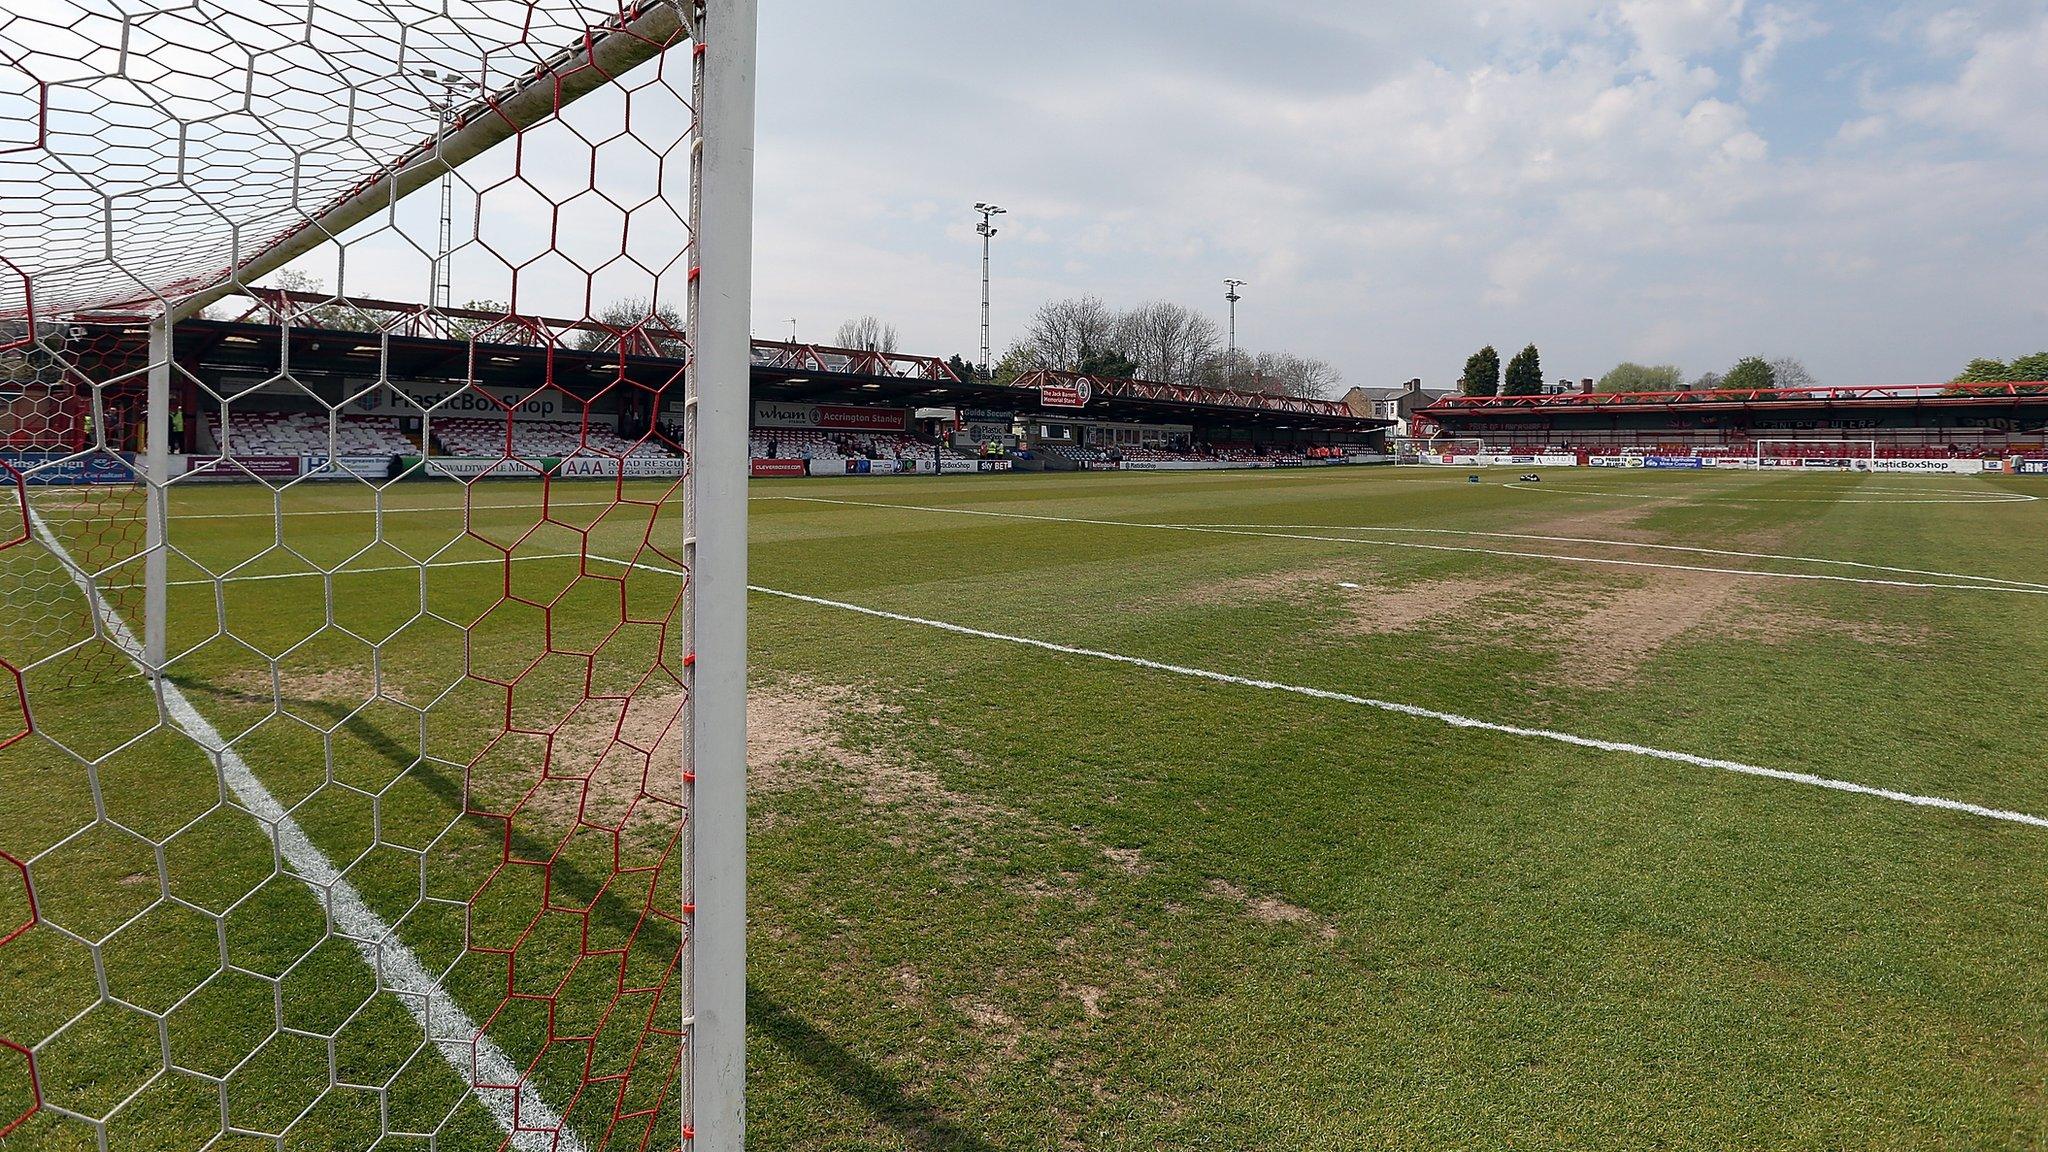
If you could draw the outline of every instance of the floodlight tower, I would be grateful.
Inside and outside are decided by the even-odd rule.
[[[798,342],[798,322],[797,318],[786,318],[785,321],[790,327],[789,343],[793,345]]]
[[[439,242],[429,303],[444,309],[452,306],[453,191],[454,170],[452,164],[444,169],[440,181],[440,221]],[[438,91],[436,97],[427,106],[440,117],[441,137],[445,138],[456,124],[461,106],[460,99],[482,88],[479,84],[451,70],[438,72],[432,68],[418,68],[415,73]]]
[[[1226,361],[1226,386],[1234,380],[1238,347],[1237,342],[1237,306],[1242,298],[1238,290],[1249,283],[1237,278],[1229,278],[1225,280],[1226,286],[1226,297],[1229,307],[1228,340],[1228,349]]]
[[[991,303],[991,272],[992,240],[1000,232],[993,224],[994,217],[1008,213],[1006,209],[986,202],[978,202],[973,209],[983,217],[976,230],[983,240],[983,263],[981,313],[981,371],[984,377],[992,376]]]

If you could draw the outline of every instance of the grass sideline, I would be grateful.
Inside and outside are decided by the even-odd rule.
[[[761,595],[753,602],[756,728],[749,1126],[757,1148],[2032,1146],[2048,1141],[2048,950],[2037,929],[2048,832],[1015,648]],[[2048,607],[2031,596],[1598,566],[1500,552],[1692,562],[1626,545],[1666,543],[2032,582],[2048,569],[2047,504],[1918,502],[1926,493],[2034,495],[2019,479],[1549,473],[1541,492],[1425,470],[755,483],[753,579],[759,585],[959,625],[2023,811],[2048,814],[2038,743]],[[382,543],[360,489],[295,489],[282,521],[253,489],[194,490],[195,563],[247,577],[226,586],[237,642],[209,634],[220,605],[196,566],[181,583],[180,681],[369,899],[404,909],[416,863],[384,844],[425,851],[447,893],[475,884],[496,857],[454,814],[480,731],[493,731],[489,686],[462,674],[465,645],[480,675],[532,685],[520,728],[561,723],[576,668],[527,665],[543,645],[531,613],[481,613],[510,590],[527,601],[565,596],[556,648],[593,649],[616,612],[570,560],[587,532],[594,553],[622,559],[651,525],[675,530],[662,488],[621,515],[591,486],[557,485],[557,520],[531,534],[537,489],[486,484],[472,542],[445,486],[393,490]],[[329,1033],[356,1081],[391,1075],[397,1115],[433,1117],[460,1088],[417,1044],[402,1010],[376,1001],[354,1018],[367,971],[349,950],[329,947],[287,969],[316,906],[268,874],[267,844],[231,813],[187,834],[206,865],[170,861],[196,907],[260,891],[229,950],[249,974],[215,980],[172,1014],[180,1057],[211,1072],[253,1045],[229,1022],[283,980],[304,1036],[278,1037],[232,1081],[237,1123],[274,1127],[320,1096]],[[161,1012],[218,967],[210,920],[146,916],[106,950],[109,978],[124,998]],[[0,1036],[40,1035],[90,997],[92,969],[75,943],[36,933],[0,950]],[[117,838],[80,843],[44,909],[109,931],[146,902],[157,865]],[[171,747],[124,753],[102,793],[151,836],[185,827],[211,769]],[[0,752],[0,791],[22,798],[0,847],[18,853],[93,810],[90,782],[22,745]],[[129,1088],[158,1040],[128,1019],[77,1029],[61,1089],[90,1110]],[[1349,541],[1337,530],[1212,534],[1116,524],[1353,525],[1566,537],[1577,542],[1433,552]],[[507,972],[493,958],[461,957],[459,917],[431,904],[404,928],[430,966],[452,966],[451,991],[488,1008]],[[219,1123],[204,1092],[154,1091],[116,1146],[163,1149]],[[290,1147],[342,1146],[365,1125],[362,1094],[329,1094]],[[95,740],[147,720],[52,687],[50,721]],[[363,643],[320,629],[325,582],[291,573],[348,564],[335,580],[336,624],[392,640],[366,695]],[[513,944],[543,987],[567,948],[547,932]],[[6,1147],[83,1148],[76,1125],[36,1122]],[[470,1107],[441,1147],[493,1147],[500,1136]],[[658,572],[624,578],[635,617],[660,614]],[[500,792],[527,779],[531,754],[467,779]],[[822,499],[1012,513],[1030,520],[811,502]],[[533,1018],[502,1026],[508,1052],[537,1052]],[[1813,565],[1721,558],[1713,566],[1813,572]],[[410,621],[420,596],[462,630]]]

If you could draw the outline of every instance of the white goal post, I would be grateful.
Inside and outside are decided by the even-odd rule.
[[[1760,469],[1797,468],[1871,471],[1878,457],[1878,441],[1874,439],[1819,439],[1775,438],[1756,441],[1755,447],[1755,466]]]
[[[0,1146],[741,1152],[745,1139],[747,450],[758,0],[248,0],[231,4],[21,0],[0,17],[0,583],[0,974],[0,998],[36,980],[33,1011],[0,1013]]]

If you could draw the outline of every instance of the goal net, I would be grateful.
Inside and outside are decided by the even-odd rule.
[[[1877,444],[1876,440],[1806,439],[1769,439],[1756,442],[1756,467],[1769,469],[1792,468],[1869,471],[1877,458]]]
[[[1394,443],[1397,463],[1404,465],[1449,466],[1474,466],[1481,463],[1486,453],[1486,447],[1482,439],[1430,438],[1399,438]]]
[[[0,13],[0,808],[0,1145],[103,1149],[738,1150],[744,1061],[744,559],[754,0],[148,2],[24,0]]]

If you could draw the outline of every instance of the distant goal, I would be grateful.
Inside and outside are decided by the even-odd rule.
[[[1394,454],[1397,464],[1411,466],[1476,466],[1482,464],[1487,454],[1485,442],[1478,438],[1399,438],[1394,443]]]
[[[1878,442],[1873,439],[1769,439],[1757,441],[1755,448],[1755,465],[1760,469],[1802,469],[1848,471],[1872,471],[1878,458]]]

